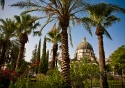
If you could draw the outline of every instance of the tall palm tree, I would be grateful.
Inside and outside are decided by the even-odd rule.
[[[56,57],[58,49],[58,43],[61,43],[61,34],[58,28],[57,30],[56,27],[53,27],[47,34],[48,37],[46,39],[47,41],[53,43],[53,47],[52,50],[53,54],[52,63],[52,68],[56,67],[54,66],[56,65],[57,67],[57,62]],[[54,26],[55,26],[55,25],[54,24]]]
[[[74,25],[76,21],[77,21],[82,18],[79,16],[83,16],[82,15],[85,10],[85,6],[88,4],[84,1],[86,0],[46,0],[48,1],[44,0],[30,0],[29,2],[25,1],[21,1],[16,3],[12,5],[11,6],[23,8],[28,8],[27,10],[22,13],[22,14],[30,12],[37,11],[44,13],[46,14],[41,15],[44,17],[42,18],[47,18],[45,25],[43,25],[39,32],[40,35],[41,33],[41,32],[45,26],[49,23],[53,21],[58,22],[58,24],[61,28],[62,31],[61,32],[62,51],[62,75],[63,83],[62,83],[65,87],[69,88],[71,87],[70,78],[70,61],[69,57],[68,40],[68,35],[67,30],[69,27],[71,21],[73,25]],[[89,31],[88,29],[89,33],[91,33],[90,29]]]
[[[88,10],[89,16],[90,17],[84,17],[82,20],[87,30],[88,29],[89,29],[93,27],[96,27],[95,36],[96,34],[98,38],[98,42],[99,56],[99,62],[100,72],[104,74],[101,74],[100,77],[100,87],[103,88],[108,88],[107,78],[106,74],[103,73],[106,71],[105,60],[105,55],[103,43],[103,35],[106,35],[109,39],[113,40],[112,39],[110,35],[106,29],[108,27],[112,26],[113,23],[117,21],[119,22],[120,20],[120,18],[118,18],[114,15],[112,14],[116,12],[121,12],[125,13],[125,9],[120,7],[116,5],[103,3],[98,3],[100,4],[88,5],[88,7],[86,9]]]
[[[25,14],[20,16],[15,15],[14,17],[17,23],[17,29],[16,33],[18,37],[19,35],[19,41],[21,45],[20,44],[20,48],[17,61],[16,66],[16,71],[21,65],[21,60],[22,60],[24,56],[24,52],[25,44],[27,43],[28,39],[28,34],[29,34],[40,25],[39,24],[38,21],[36,24],[35,21],[40,18],[33,16],[32,16],[28,14]]]
[[[15,21],[7,18],[4,20],[5,19],[0,19],[1,24],[0,25],[0,33],[1,31],[0,36],[0,52],[1,50],[0,57],[0,65],[2,65],[5,60],[5,59],[7,55],[7,51],[8,53],[12,51],[12,50],[16,45],[18,48],[19,43],[16,37],[15,36],[15,31],[17,27],[16,28],[16,24]]]

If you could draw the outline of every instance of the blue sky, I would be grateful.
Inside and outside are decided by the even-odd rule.
[[[121,20],[121,22],[116,22],[116,23],[112,25],[112,27],[107,28],[107,29],[111,36],[113,40],[108,39],[105,35],[104,38],[104,43],[105,57],[108,58],[110,54],[120,46],[124,44],[125,46],[125,14],[123,14],[115,13],[117,17],[119,17]],[[92,29],[93,36],[90,36],[88,32],[86,31],[84,27],[80,25],[81,26],[78,26],[72,27],[72,33],[73,47],[70,46],[70,42],[69,45],[69,53],[71,58],[75,57],[74,56],[77,45],[81,42],[84,37],[86,37],[87,41],[93,46],[94,52],[97,58],[98,56],[98,45],[97,36],[93,33],[95,33],[95,28]],[[1,10],[0,8],[0,18],[4,19],[7,18],[11,18],[15,15],[19,15],[23,10],[19,9],[19,8],[7,6],[10,5],[18,1],[21,1],[19,0],[5,0],[5,6],[4,10]],[[32,55],[32,51],[34,48],[35,44],[38,44],[40,37],[33,37],[31,34],[29,37],[29,41],[26,45],[25,48],[26,46],[26,61],[30,61]],[[109,3],[115,4],[117,5],[125,8],[125,0],[88,0],[92,3],[104,2]],[[42,40],[41,45],[43,45],[43,39],[46,33],[52,28],[53,24],[51,24],[44,28],[44,29],[42,33],[41,40]],[[52,44],[51,43],[47,43],[47,49],[51,50],[52,46]],[[32,14],[35,15],[41,15],[41,14],[36,12],[36,13]],[[41,24],[45,22],[42,20],[40,20]]]

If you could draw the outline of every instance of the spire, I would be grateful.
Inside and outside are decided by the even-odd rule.
[[[86,37],[84,37],[83,40],[83,42],[86,42]]]

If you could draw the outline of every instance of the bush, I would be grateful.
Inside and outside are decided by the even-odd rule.
[[[49,88],[47,87],[54,88],[60,88],[61,86],[62,81],[61,78],[61,73],[56,69],[52,69],[54,70],[49,70],[46,75],[42,74],[37,74],[35,78],[30,78],[20,77],[15,83],[15,85],[12,81],[10,84],[9,88]]]

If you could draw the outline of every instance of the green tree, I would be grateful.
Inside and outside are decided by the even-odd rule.
[[[52,23],[52,21],[57,22],[58,22],[59,25],[61,29],[61,35],[62,51],[62,70],[63,84],[62,82],[63,87],[67,87],[69,88],[71,87],[70,78],[70,61],[69,57],[68,40],[68,36],[67,29],[68,29],[71,22],[72,22],[73,25],[75,25],[75,22],[79,22],[80,21],[78,20],[82,18],[80,17],[85,10],[85,8],[87,4],[85,1],[86,0],[47,0],[49,1],[43,0],[36,0],[34,3],[34,0],[30,0],[30,2],[25,1],[21,1],[16,3],[12,5],[11,6],[23,8],[28,8],[27,10],[22,13],[22,14],[35,11],[40,11],[45,14],[41,15],[44,17],[42,18],[47,18],[46,22],[45,23],[42,27],[39,32],[40,35],[41,33],[41,32],[45,26],[49,23]],[[88,29],[89,33],[91,33],[90,30],[89,31]]]
[[[100,4],[89,5],[86,7],[87,11],[88,9],[89,17],[84,17],[82,20],[84,24],[82,24],[86,26],[84,27],[89,30],[93,27],[96,27],[95,36],[96,34],[98,38],[98,42],[99,58],[99,62],[100,72],[102,73],[106,71],[105,60],[105,55],[103,43],[103,35],[105,35],[110,39],[112,39],[110,35],[106,29],[108,27],[113,26],[111,25],[117,21],[119,22],[120,20],[120,18],[118,18],[114,15],[113,14],[113,13],[118,12],[120,12],[125,13],[125,9],[120,7],[116,5],[103,3],[98,3]],[[100,79],[100,87],[103,88],[108,88],[107,78],[106,74],[104,75],[105,74],[101,74]]]
[[[40,25],[39,24],[38,21],[36,24],[35,21],[38,20],[38,17],[32,16],[28,14],[25,14],[20,16],[15,15],[14,17],[17,23],[17,28],[18,26],[16,33],[18,37],[19,35],[19,39],[21,46],[20,44],[20,48],[17,61],[16,68],[17,70],[21,65],[21,61],[24,56],[23,54],[24,52],[26,42],[27,44],[28,38],[28,34],[29,34]]]
[[[41,38],[39,41],[37,52],[37,59],[36,59],[40,64],[40,59],[41,53],[40,55],[41,51]],[[37,64],[35,71],[36,69],[36,75],[38,72],[39,64],[38,66]]]
[[[114,69],[118,70],[117,71],[121,69],[125,68],[125,63],[124,65],[125,61],[125,45],[121,45],[123,46],[118,47],[118,49],[113,52],[110,57],[111,59],[111,66],[114,67],[119,67]]]
[[[32,72],[34,75],[36,67],[37,66],[33,66],[36,64],[37,58],[37,44],[36,44],[33,51],[32,52],[32,56],[31,61],[30,59],[32,66],[33,64],[32,71]]]
[[[0,25],[0,33],[1,31],[0,36],[0,67],[4,62],[5,60],[6,62],[10,60],[8,59],[12,59],[12,57],[9,58],[9,55],[13,56],[12,55],[13,52],[17,52],[18,50],[16,49],[18,49],[20,44],[19,43],[19,42],[15,36],[15,31],[17,27],[16,28],[16,24],[15,21],[8,18],[7,17],[4,21],[4,19],[0,19],[1,24]]]
[[[49,65],[49,50],[47,50],[46,55],[46,59],[45,64],[46,62],[46,66],[47,72],[49,70],[48,66],[49,67],[48,63]]]
[[[99,79],[99,75],[96,73],[99,73],[99,67],[96,65],[91,63],[93,62],[89,61],[88,62],[88,57],[85,57],[81,58],[81,61],[71,61],[71,67],[70,71],[71,73],[72,87],[74,88],[88,88],[88,86],[86,87],[85,84],[90,82],[90,78],[91,80],[94,79]],[[92,86],[92,84],[89,84],[89,86]]]
[[[46,40],[49,42],[53,43],[52,51],[53,53],[52,64],[52,68],[54,68],[57,63],[55,62],[57,62],[56,57],[58,49],[58,43],[61,43],[61,33],[58,31],[60,30],[55,28],[57,27],[52,27],[55,29],[51,29],[47,34],[47,36],[48,36]],[[55,25],[54,24],[54,26],[55,26]]]
[[[42,56],[40,60],[39,68],[38,72],[44,74],[46,74],[47,70],[48,71],[47,67],[48,69],[48,64],[46,58],[47,60],[46,55],[46,37],[44,37],[43,47],[42,52]]]

